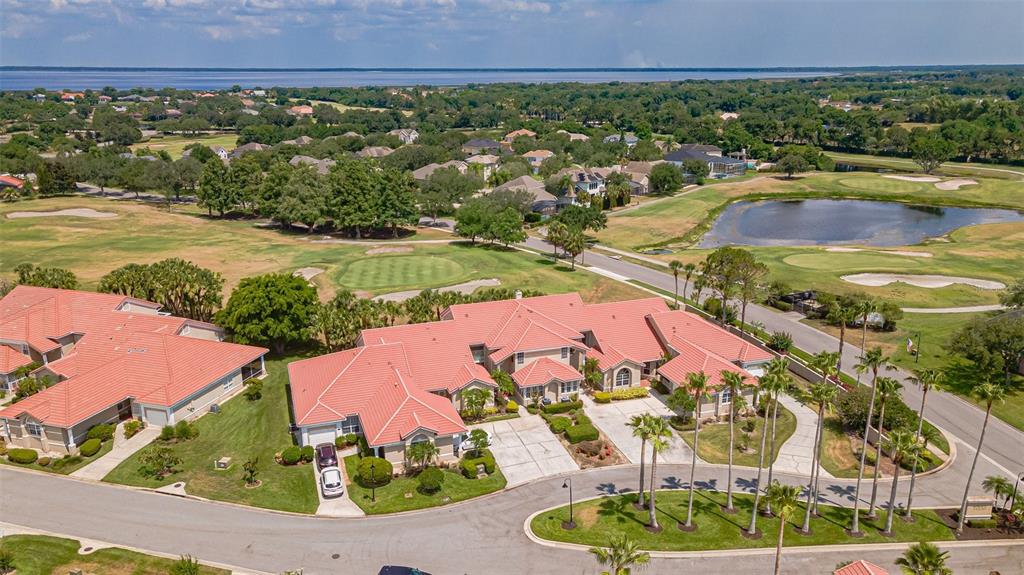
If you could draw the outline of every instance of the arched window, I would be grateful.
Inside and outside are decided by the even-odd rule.
[[[628,368],[621,368],[617,373],[615,379],[615,387],[627,386],[631,385],[631,381],[632,373]]]
[[[419,434],[414,437],[410,443],[413,444],[421,443],[430,441],[430,439],[427,435],[423,434]]]

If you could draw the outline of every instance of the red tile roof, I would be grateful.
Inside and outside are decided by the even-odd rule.
[[[858,560],[834,571],[832,575],[889,575],[888,571],[879,566],[864,560]]]
[[[513,380],[522,388],[545,385],[553,381],[559,381],[566,382],[582,380],[584,376],[568,365],[546,357],[543,357],[526,365],[512,374]]]
[[[722,357],[703,349],[688,341],[677,338],[671,344],[678,355],[658,368],[658,373],[678,385],[686,386],[688,374],[702,372],[709,376],[708,386],[712,389],[720,389],[725,383],[721,372],[728,371],[744,375],[746,383],[751,384],[756,383],[756,379],[748,372]]]
[[[16,350],[9,346],[4,345],[0,345],[0,374],[9,374],[24,366],[31,364],[32,362],[30,357]]]
[[[673,338],[679,338],[687,340],[730,361],[745,363],[768,361],[773,358],[772,354],[760,348],[692,313],[678,310],[651,315],[651,324],[660,335],[663,343],[671,347]]]
[[[24,180],[10,175],[0,175],[0,183],[13,187],[17,188],[21,188],[24,184]]]

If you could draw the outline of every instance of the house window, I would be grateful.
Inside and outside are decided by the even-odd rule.
[[[731,389],[727,388],[721,391],[720,396],[720,404],[729,404],[731,401]]]
[[[27,433],[31,436],[38,437],[42,437],[43,433],[43,427],[37,423],[26,422],[25,426]]]
[[[356,433],[361,433],[361,428],[359,422],[358,417],[352,416],[343,421],[341,425],[341,431],[343,434]]]
[[[517,352],[516,355],[516,363],[519,364],[523,364],[525,360],[525,353],[523,352]]]
[[[567,359],[569,356],[569,348],[567,347],[562,347],[561,350],[561,359]]]
[[[578,392],[579,388],[579,380],[575,381],[567,382],[560,382],[560,394],[566,394]]]
[[[627,386],[631,385],[631,379],[632,375],[631,371],[627,368],[621,368],[617,373],[615,379],[615,386],[618,387],[623,386]]]

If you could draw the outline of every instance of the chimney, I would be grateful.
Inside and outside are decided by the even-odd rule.
[[[516,289],[514,293],[514,296],[516,300],[522,299],[523,294],[521,290],[520,289]]]

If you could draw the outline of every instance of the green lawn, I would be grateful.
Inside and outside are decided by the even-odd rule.
[[[701,426],[698,455],[705,462],[717,464],[728,464],[729,426],[727,422]],[[736,465],[755,467],[759,464],[760,440],[764,419],[757,416],[754,431],[750,434],[749,445],[750,452],[744,453],[739,450],[743,436],[741,429],[746,420],[737,420],[735,432],[735,450],[733,462]],[[780,405],[776,429],[776,458],[781,447],[796,430],[796,418],[792,412]],[[689,431],[676,431],[692,447],[693,443],[692,425]],[[771,423],[769,418],[769,432]]]
[[[645,528],[648,512],[634,508],[635,494],[599,498],[575,504],[574,511],[577,528],[571,531],[562,530],[561,523],[568,519],[568,508],[564,507],[539,514],[530,525],[535,534],[544,539],[588,545],[606,546],[615,535],[624,533],[639,544],[642,549],[661,551],[688,551],[730,549],[771,548],[776,544],[779,522],[777,518],[758,518],[758,527],[764,536],[756,540],[747,539],[740,534],[748,526],[753,497],[745,494],[733,496],[739,513],[733,515],[722,513],[721,508],[725,501],[725,493],[697,491],[694,503],[694,522],[698,528],[694,533],[684,533],[676,527],[686,519],[688,494],[687,490],[659,491],[656,500],[658,519],[663,531],[654,535]],[[866,535],[861,538],[848,537],[844,531],[850,522],[851,511],[841,507],[819,506],[823,517],[812,520],[812,535],[804,536],[794,531],[802,527],[803,513],[802,505],[794,516],[786,519],[788,526],[784,546],[932,541],[954,540],[954,534],[932,510],[915,511],[916,522],[894,521],[895,537],[883,537],[885,511],[875,521],[861,520],[861,526]]]
[[[362,486],[354,480],[357,474],[359,455],[352,455],[344,459],[345,469],[350,481],[348,488],[348,496],[368,515],[392,513],[439,506],[476,497],[503,489],[507,482],[499,468],[490,476],[480,479],[468,479],[456,470],[445,470],[445,478],[442,488],[438,493],[430,495],[417,491],[417,479],[404,476],[393,480],[387,485],[376,488],[376,501],[372,501],[372,489]]]
[[[954,162],[946,162],[935,172],[940,175],[987,177],[1024,180],[1024,167],[1008,165]],[[872,168],[882,168],[903,171],[917,172],[921,171],[920,166],[911,159],[835,152],[825,152],[837,162]],[[922,124],[910,124],[915,127]]]
[[[147,148],[154,152],[167,151],[174,160],[181,158],[185,147],[194,143],[199,143],[208,147],[219,146],[230,151],[236,147],[238,138],[237,134],[222,134],[218,135],[193,136],[171,135],[155,136],[145,141],[131,145],[132,151]]]
[[[274,455],[293,443],[289,430],[290,419],[286,389],[287,380],[286,363],[297,357],[267,361],[268,377],[263,381],[263,398],[253,402],[240,395],[223,404],[221,414],[208,414],[195,421],[200,433],[198,437],[172,446],[175,454],[182,459],[178,472],[161,480],[147,478],[140,473],[140,457],[156,445],[145,448],[122,463],[103,479],[108,482],[147,487],[157,487],[181,481],[186,482],[186,491],[192,495],[272,509],[305,513],[315,513],[318,503],[314,473],[310,465],[285,467],[275,462]],[[263,485],[254,489],[244,488],[242,464],[250,457],[259,457],[259,477]],[[214,471],[214,461],[225,456],[233,458],[232,467],[226,471]]]
[[[100,449],[97,453],[90,457],[79,456],[69,456],[63,459],[51,459],[51,463],[44,467],[36,463],[25,465],[11,462],[7,457],[0,457],[0,464],[5,464],[17,467],[27,468],[52,473],[66,475],[70,474],[110,452],[113,446],[113,441],[107,441],[102,444]]]
[[[13,553],[15,567],[18,575],[39,575],[64,574],[77,570],[95,575],[166,575],[175,564],[175,560],[145,554],[118,548],[99,549],[87,555],[79,555],[80,542],[76,540],[40,535],[11,535],[0,539],[0,547]],[[230,575],[226,570],[202,566],[199,572],[204,575]]]

